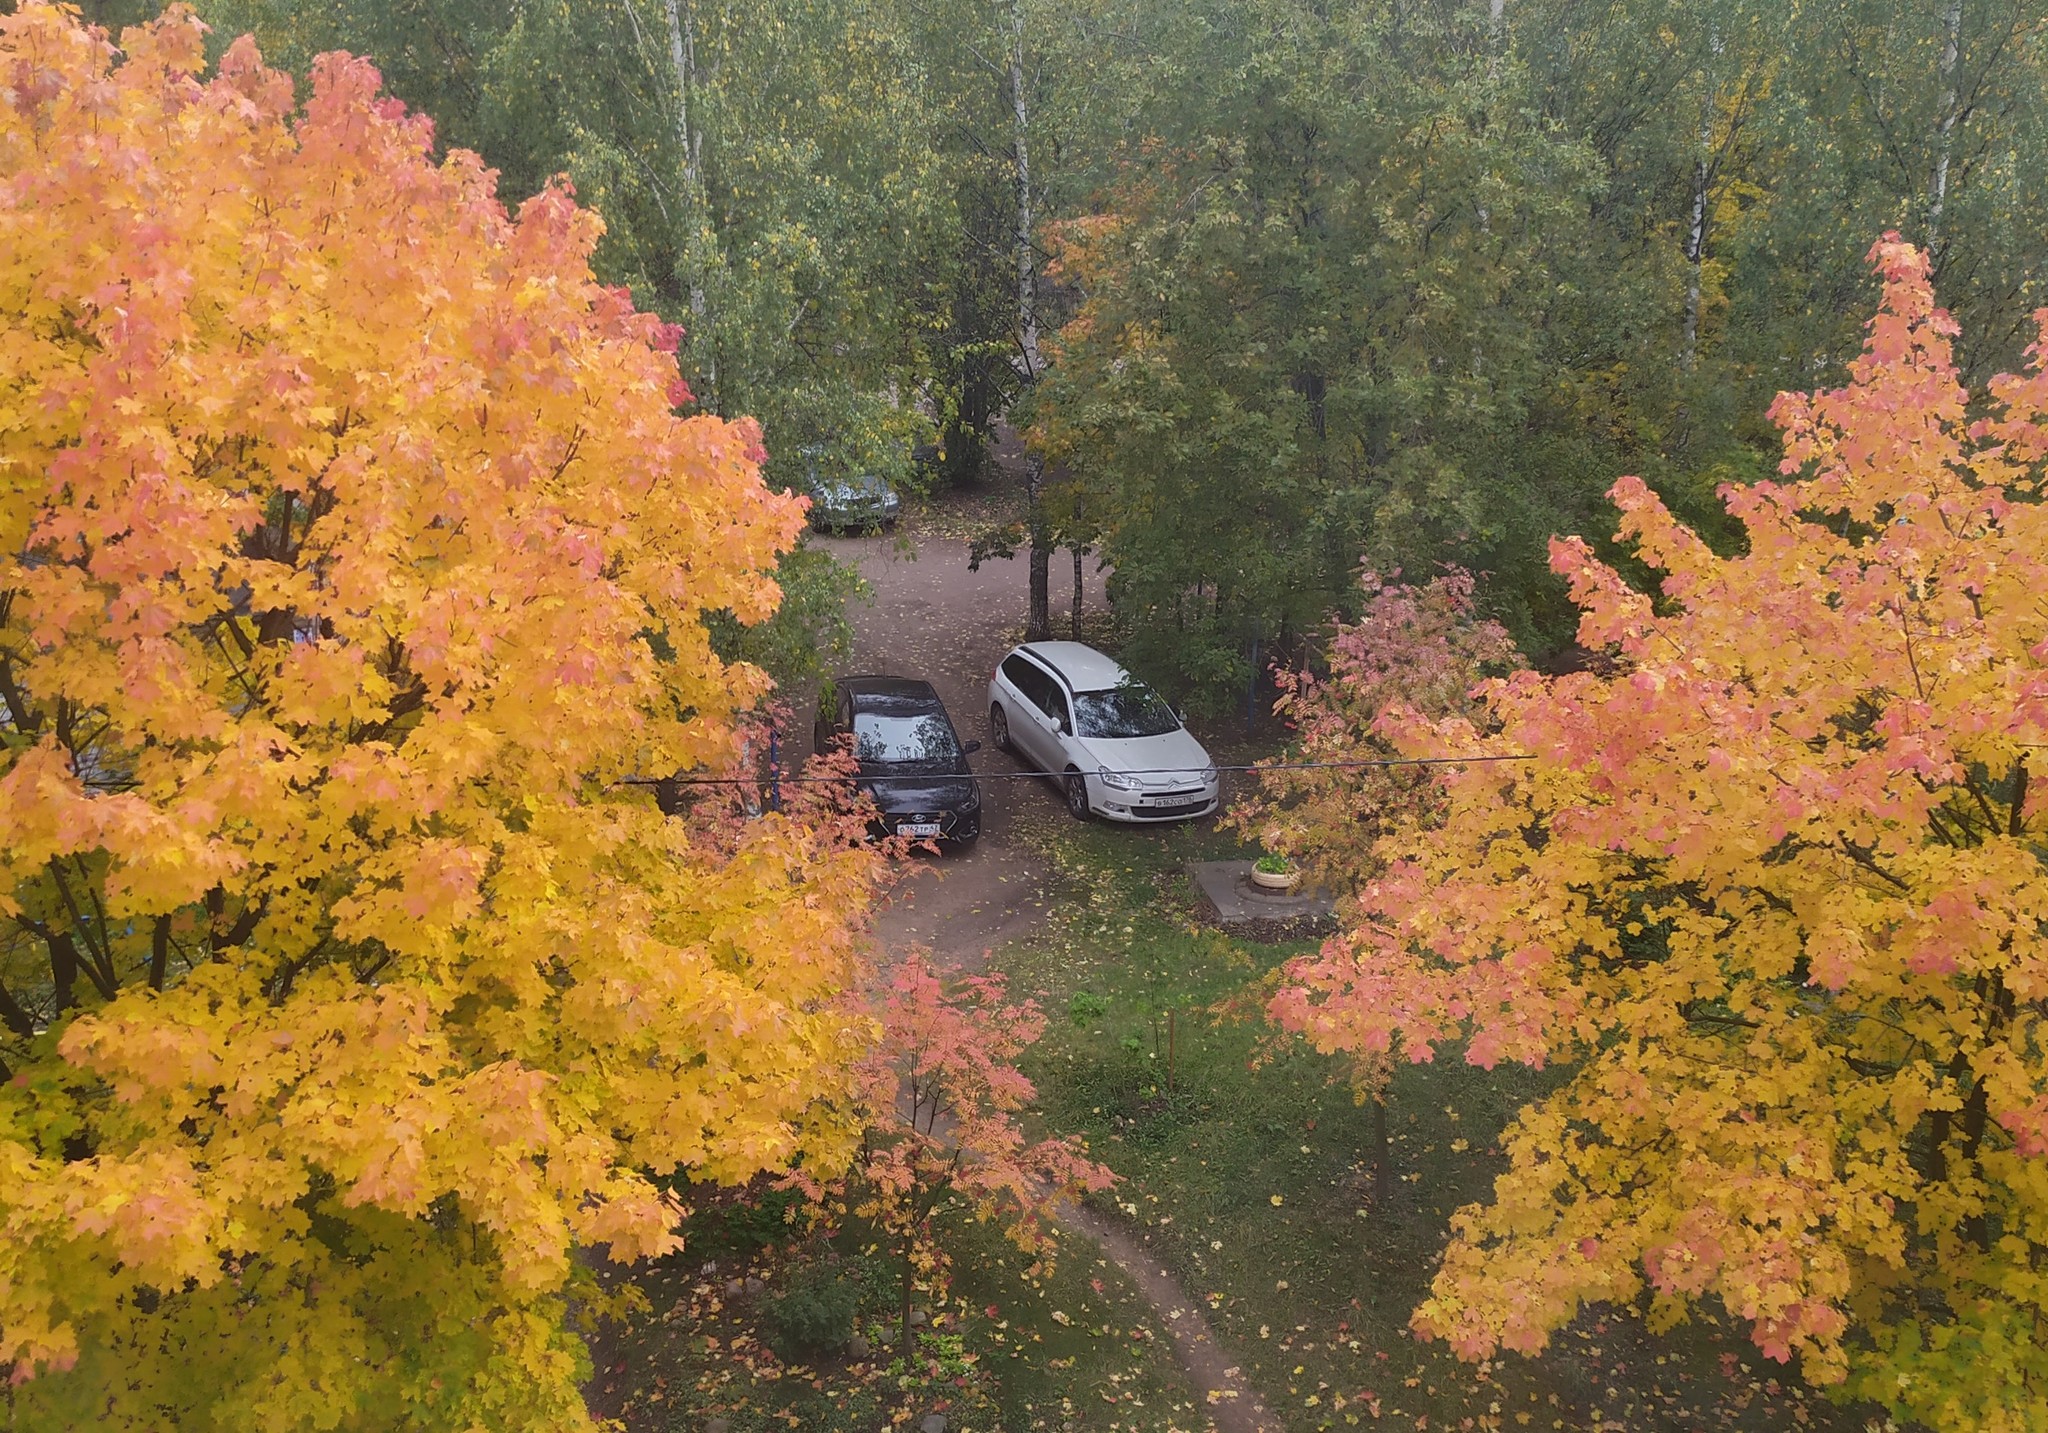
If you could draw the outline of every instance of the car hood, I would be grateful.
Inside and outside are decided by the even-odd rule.
[[[859,787],[872,793],[877,805],[885,812],[915,812],[955,810],[968,803],[977,787],[972,774],[948,773],[880,775],[863,771],[858,781]]]
[[[1080,744],[1099,765],[1114,771],[1145,773],[1137,778],[1146,788],[1177,789],[1201,782],[1203,772],[1213,764],[1202,745],[1183,728],[1160,736],[1129,739],[1087,738]]]

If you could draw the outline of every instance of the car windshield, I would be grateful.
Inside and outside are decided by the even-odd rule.
[[[1164,735],[1180,729],[1180,723],[1166,703],[1148,687],[1134,682],[1117,688],[1076,694],[1075,704],[1079,735],[1085,738],[1130,739]]]
[[[833,497],[847,500],[864,499],[885,500],[892,492],[882,479],[872,474],[856,474],[849,477],[820,479],[813,480],[815,490]]]
[[[961,756],[956,739],[943,711],[911,713],[857,712],[854,718],[855,757],[864,765],[951,764]]]

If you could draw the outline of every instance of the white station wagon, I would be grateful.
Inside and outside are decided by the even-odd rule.
[[[1145,822],[1191,818],[1214,813],[1220,802],[1220,780],[1209,756],[1163,699],[1104,654],[1080,642],[1048,641],[1017,646],[1002,660],[989,686],[989,719],[992,742],[1058,782],[1071,814],[1082,821],[1093,815],[1116,821]]]

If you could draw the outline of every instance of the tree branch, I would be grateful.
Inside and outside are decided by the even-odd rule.
[[[1910,893],[1911,887],[1904,881],[1877,863],[1872,852],[1856,845],[1844,834],[1838,834],[1838,844],[1860,866],[1889,883],[1899,891]]]

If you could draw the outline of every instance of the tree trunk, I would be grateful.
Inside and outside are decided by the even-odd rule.
[[[708,392],[701,396],[712,411],[718,411],[718,378],[716,352],[709,332],[707,295],[704,280],[705,259],[714,239],[708,229],[709,220],[701,180],[702,133],[693,130],[690,121],[690,97],[695,78],[693,18],[685,13],[681,0],[663,0],[670,58],[675,74],[677,100],[672,124],[681,154],[683,199],[682,240],[692,322],[690,337],[693,355],[700,360]]]
[[[1010,12],[1011,42],[1008,58],[1008,78],[1012,108],[1015,193],[1015,223],[1013,238],[1022,379],[1027,385],[1035,381],[1042,367],[1035,288],[1036,267],[1032,236],[1033,214],[1028,138],[1029,129],[1024,67],[1024,15],[1021,0],[1012,0]]]
[[[1051,552],[1048,546],[1034,543],[1029,552],[1029,607],[1026,636],[1027,641],[1047,641],[1051,635],[1049,608],[1049,571]]]
[[[1707,164],[1703,158],[1696,161],[1691,215],[1686,256],[1688,263],[1682,333],[1681,368],[1688,373],[1695,368],[1702,287],[1702,261],[1707,193]]]
[[[1049,592],[1052,545],[1046,529],[1042,499],[1043,462],[1036,454],[1028,455],[1026,464],[1029,543],[1028,565],[1029,577],[1029,599],[1025,640],[1032,641],[1048,640],[1051,635],[1050,602]]]
[[[1717,68],[1711,58],[1701,96],[1689,220],[1685,248],[1687,275],[1680,361],[1682,370],[1689,372],[1696,366],[1703,283],[1703,265],[1709,213],[1710,189],[1713,167],[1713,124],[1718,94]],[[1717,32],[1710,32],[1709,45],[1711,57],[1718,58],[1722,46]]]
[[[911,1321],[915,1265],[912,1258],[912,1243],[906,1239],[903,1249],[904,1269],[900,1293],[899,1318],[899,1349],[906,1375],[910,1375],[914,1367],[914,1352]]]
[[[1077,541],[1072,548],[1073,572],[1073,595],[1071,617],[1072,640],[1080,642],[1083,636],[1083,600],[1084,594],[1083,545]]]
[[[1375,1199],[1384,1211],[1389,1205],[1392,1178],[1386,1097],[1383,1092],[1374,1098],[1374,1124],[1375,1168],[1374,1173]]]
[[[1939,69],[1942,96],[1935,138],[1935,157],[1930,182],[1926,245],[1931,263],[1938,264],[1955,129],[1959,117],[1956,75],[1959,60],[1962,0],[1948,0],[1945,12],[1944,38]]]
[[[1012,109],[1015,194],[1014,254],[1020,374],[1024,387],[1035,383],[1042,366],[1036,300],[1036,272],[1029,146],[1029,118],[1025,87],[1025,24],[1022,0],[1011,0],[1009,13],[1008,82]],[[1051,544],[1043,507],[1044,464],[1036,454],[1027,457],[1027,524],[1030,547],[1027,640],[1044,640],[1050,637],[1049,579]]]

